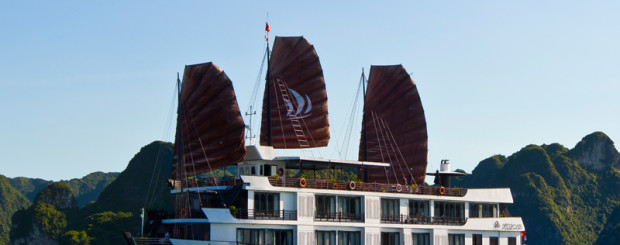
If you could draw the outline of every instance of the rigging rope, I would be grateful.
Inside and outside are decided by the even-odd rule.
[[[162,171],[158,171],[159,161],[159,157],[162,151],[163,151],[163,147],[160,147],[158,151],[157,157],[154,165],[149,184],[149,186],[145,200],[144,207],[153,203],[158,188],[159,178]],[[163,140],[169,141],[170,133],[170,129],[172,125],[172,121],[174,110],[176,107],[176,98],[178,89],[176,83],[169,109],[167,126],[164,131],[163,136]],[[157,171],[157,177],[154,176]],[[152,191],[154,185],[154,190]],[[163,164],[161,167],[163,168]]]

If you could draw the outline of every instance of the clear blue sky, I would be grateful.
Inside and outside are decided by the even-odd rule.
[[[595,131],[603,131],[616,141],[620,140],[620,7],[617,1],[292,1],[235,1],[231,2],[217,1],[1,1],[0,9],[0,173],[10,177],[25,176],[55,180],[79,177],[95,171],[122,171],[139,148],[155,140],[172,141],[175,112],[173,107],[176,72],[182,72],[184,65],[212,61],[222,68],[233,81],[240,107],[247,108],[264,52],[264,23],[268,11],[272,35],[303,35],[315,45],[323,66],[328,93],[332,140],[328,149],[321,150],[321,156],[337,158],[353,96],[363,66],[367,71],[371,64],[403,64],[417,84],[426,113],[429,138],[429,169],[437,168],[441,159],[450,159],[453,166],[470,172],[480,160],[495,154],[512,154],[527,144],[560,143],[571,149],[584,136]],[[357,121],[347,158],[356,159],[359,126]]]

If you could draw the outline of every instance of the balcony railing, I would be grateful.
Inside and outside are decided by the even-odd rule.
[[[395,193],[406,193],[428,195],[460,196],[464,196],[467,192],[467,189],[458,187],[454,188],[445,188],[426,186],[418,186],[394,184],[373,183],[342,181],[336,181],[324,179],[308,179],[300,180],[303,178],[284,178],[272,176],[268,178],[272,186],[285,187],[300,187],[318,189],[345,190],[358,191],[384,192]]]
[[[418,215],[414,216],[401,215],[397,216],[381,216],[381,223],[387,223],[410,224],[421,224],[442,225],[463,225],[467,222],[467,218],[461,217],[438,217],[420,216]]]
[[[463,225],[467,222],[467,218],[463,217],[433,217],[432,220],[432,224],[439,225]]]
[[[349,213],[342,213],[338,212],[334,213],[326,212],[328,213],[322,212],[317,212],[316,211],[314,220],[317,221],[323,221],[344,222],[363,222],[364,218],[363,214]]]
[[[251,209],[237,209],[235,214],[234,211],[231,211],[232,216],[239,219],[247,219],[268,220],[297,220],[297,211],[293,210],[262,210],[262,211]]]

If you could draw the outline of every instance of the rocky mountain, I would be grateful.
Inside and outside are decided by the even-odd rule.
[[[27,209],[16,212],[12,218],[14,225],[11,231],[11,244],[19,245],[34,244],[59,244],[58,240],[64,235],[64,231],[68,224],[68,219],[77,214],[77,202],[70,188],[64,183],[57,182],[51,184],[37,194],[33,204]]]
[[[597,238],[614,209],[620,205],[620,174],[617,170],[617,164],[620,160],[619,154],[611,140],[603,132],[596,132],[583,138],[572,150],[559,144],[541,145],[529,145],[508,157],[498,155],[482,160],[470,175],[453,180],[453,186],[484,188],[491,187],[511,187],[515,204],[507,206],[512,216],[521,216],[525,224],[528,238],[528,244],[592,244]]]
[[[11,218],[16,211],[27,208],[30,204],[30,201],[27,199],[9,183],[9,179],[4,176],[0,175],[0,244],[7,244],[9,241],[9,235],[11,224]]]
[[[14,225],[10,235],[11,244],[124,244],[124,239],[121,234],[125,231],[129,231],[137,235],[140,230],[140,209],[144,207],[149,210],[158,209],[173,209],[173,200],[165,181],[171,176],[172,144],[157,141],[143,147],[129,162],[126,169],[122,173],[118,174],[110,184],[105,184],[110,174],[94,173],[83,178],[52,183],[40,191],[33,199],[33,204],[27,209],[15,212],[12,218]],[[97,200],[80,208],[74,190],[95,190],[99,188],[103,189]],[[19,181],[23,189],[32,191],[38,188],[34,183],[23,179]]]
[[[61,182],[69,186],[76,197],[78,206],[81,207],[91,202],[96,200],[105,187],[115,179],[120,173],[114,172],[105,173],[103,172],[95,172],[80,178],[76,178],[69,180],[62,180]],[[9,178],[9,181],[13,187],[19,191],[32,202],[37,194],[43,189],[54,182],[52,181],[35,178],[17,177],[15,178]]]
[[[616,244],[620,244],[620,205],[612,213],[608,218],[606,223],[603,228],[595,244],[599,245]]]
[[[172,196],[170,195],[166,180],[171,178],[173,144],[159,141],[155,141],[141,148],[139,152],[131,159],[126,168],[115,180],[106,187],[97,200],[91,207],[100,210],[111,210],[129,212],[138,212],[141,208],[146,206],[152,209],[163,209],[170,208],[173,204]]]

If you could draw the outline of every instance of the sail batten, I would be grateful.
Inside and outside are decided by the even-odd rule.
[[[428,138],[424,113],[421,101],[415,84],[401,64],[391,66],[371,66],[364,108],[364,121],[362,125],[362,135],[360,143],[359,159],[363,161],[377,161],[390,163],[390,168],[368,167],[367,178],[370,182],[404,183],[408,184],[424,182],[427,163],[427,144]]]
[[[263,107],[260,142],[261,145],[270,145],[269,138],[271,138],[271,145],[275,148],[301,148],[327,146],[329,139],[329,125],[327,111],[327,95],[325,89],[325,83],[321,66],[318,56],[312,44],[302,37],[276,37],[270,59],[268,82],[269,86],[265,88],[265,95],[263,99]]]
[[[182,159],[174,158],[173,163],[173,178],[189,177],[234,164],[243,160],[246,152],[244,141],[244,125],[231,81],[225,73],[212,62],[202,64],[190,65],[185,67],[180,97],[177,124],[177,133],[174,144],[181,144],[181,147],[175,147],[175,151],[182,148]]]

